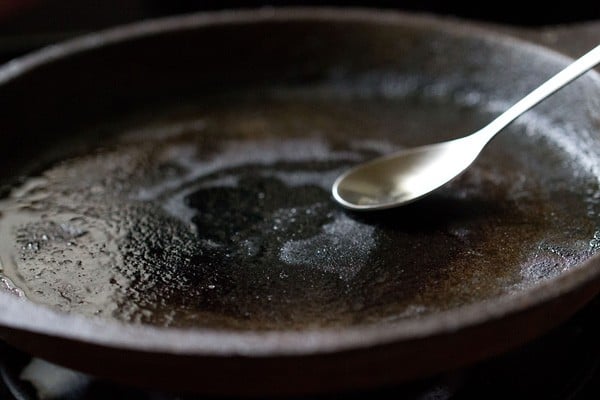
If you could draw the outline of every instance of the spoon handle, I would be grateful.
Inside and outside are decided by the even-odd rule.
[[[522,114],[564,86],[569,83],[600,63],[600,44],[573,62],[527,95],[495,119],[485,127],[475,134],[486,138],[486,142],[492,139],[497,133]]]

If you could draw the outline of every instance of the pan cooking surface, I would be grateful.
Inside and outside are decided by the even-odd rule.
[[[349,93],[331,84],[212,95],[190,103],[107,123],[102,129],[111,134],[102,145],[58,161],[12,190],[0,203],[1,287],[30,300],[66,311],[155,325],[239,329],[295,329],[383,322],[416,317],[513,293],[555,276],[594,254],[600,237],[591,215],[598,214],[598,180],[589,169],[589,161],[574,157],[578,142],[566,147],[553,138],[561,136],[551,125],[535,123],[535,113],[500,136],[468,172],[429,198],[401,209],[369,214],[356,214],[340,209],[330,197],[330,187],[336,176],[351,165],[397,149],[458,137],[484,125],[492,118],[483,105],[462,105],[442,96],[418,93],[389,97],[370,92]]]

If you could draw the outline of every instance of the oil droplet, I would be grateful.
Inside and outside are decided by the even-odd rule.
[[[5,277],[0,277],[0,290],[4,290],[18,297],[24,297],[24,292],[20,289],[9,279]]]
[[[600,231],[596,231],[594,234],[592,239],[590,240],[589,245],[590,249],[595,250],[600,248]]]

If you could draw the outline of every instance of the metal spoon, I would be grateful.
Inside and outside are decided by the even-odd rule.
[[[374,210],[391,208],[409,203],[421,198],[448,182],[464,171],[476,158],[485,146],[497,133],[522,114],[593,67],[600,63],[600,44],[541,85],[511,107],[485,127],[468,136],[453,140],[400,151],[357,166],[338,177],[332,188],[333,197],[344,207],[355,210]]]

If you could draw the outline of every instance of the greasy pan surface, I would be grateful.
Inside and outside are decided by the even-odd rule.
[[[2,122],[3,197],[0,201],[0,322],[7,341],[66,365],[136,383],[216,393],[297,393],[385,384],[418,377],[495,354],[535,336],[567,317],[598,291],[599,202],[599,80],[590,73],[530,113],[499,137],[468,172],[428,199],[402,209],[371,214],[352,214],[334,205],[328,190],[336,175],[353,164],[399,148],[458,137],[476,129],[566,63],[562,57],[518,41],[494,38],[479,30],[420,17],[360,11],[292,10],[198,15],[125,27],[51,48],[6,65],[0,72],[1,107],[8,111]]]

